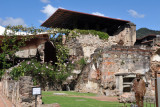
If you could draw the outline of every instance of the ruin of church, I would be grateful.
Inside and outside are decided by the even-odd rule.
[[[136,73],[141,73],[143,76],[143,78],[146,82],[145,73],[149,71],[151,48],[149,47],[142,48],[139,46],[134,46],[136,39],[136,25],[130,21],[100,16],[84,13],[73,11],[62,9],[58,9],[55,13],[48,18],[41,26],[52,28],[76,29],[90,30],[94,30],[98,31],[105,32],[110,35],[107,41],[101,40],[97,37],[90,34],[86,35],[81,35],[78,37],[76,37],[76,40],[67,42],[65,45],[69,48],[70,52],[70,56],[73,56],[72,60],[75,60],[81,57],[84,57],[88,59],[87,62],[89,62],[84,68],[83,70],[79,69],[76,69],[72,72],[79,75],[75,82],[75,86],[70,88],[77,91],[82,92],[90,92],[97,93],[99,92],[103,94],[110,95],[120,94],[124,92],[129,92],[131,91],[130,87],[132,82],[135,77]],[[65,83],[70,86],[73,84],[72,79],[74,80],[74,77],[72,76],[70,83]]]
[[[104,32],[108,34],[109,38],[105,40],[100,39],[98,35],[86,34],[82,34],[73,39],[69,41],[65,41],[65,35],[63,35],[62,40],[63,44],[69,48],[69,52],[70,60],[75,61],[79,60],[83,58],[87,59],[87,64],[82,70],[80,67],[76,67],[73,71],[71,76],[67,78],[67,80],[62,84],[67,87],[73,90],[81,92],[86,92],[101,93],[107,95],[118,95],[124,92],[130,92],[131,90],[130,86],[132,82],[135,77],[136,73],[141,73],[146,82],[145,73],[149,71],[151,51],[151,48],[149,47],[142,48],[141,46],[135,46],[136,38],[136,25],[130,21],[100,16],[63,9],[59,9],[54,13],[40,26],[51,28],[60,28],[74,30],[72,29],[90,30],[94,30]],[[54,47],[54,43],[49,40],[48,34],[37,34],[34,38],[29,41],[26,41],[26,45],[20,48],[19,52],[16,52],[16,56],[23,59],[30,58],[37,58],[41,61],[46,62],[56,62],[56,52]],[[64,86],[63,90],[67,90]]]

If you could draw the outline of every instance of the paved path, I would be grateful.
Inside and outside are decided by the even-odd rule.
[[[2,85],[0,81],[0,107],[14,107],[10,101],[2,94]]]

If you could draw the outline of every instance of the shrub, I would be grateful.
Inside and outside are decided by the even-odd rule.
[[[71,68],[72,68],[72,64],[69,63],[65,65],[65,69],[61,70],[60,71],[59,67],[49,64],[43,63],[41,63],[35,60],[27,60],[29,61],[24,61],[20,63],[17,67],[13,68],[11,72],[10,71],[10,76],[11,76],[13,80],[18,80],[20,76],[31,76],[33,79],[34,85],[41,85],[44,89],[47,84],[47,82],[62,83],[62,81],[66,79],[70,74]]]

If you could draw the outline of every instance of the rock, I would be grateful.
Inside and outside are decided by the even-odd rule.
[[[144,95],[144,99],[148,102],[155,102],[155,91],[150,89],[149,88],[146,92],[145,97]]]
[[[120,98],[118,98],[120,103],[131,103],[135,101],[135,98],[134,93],[123,93],[123,94],[118,97]]]
[[[104,91],[104,94],[107,96],[117,96],[117,91],[116,90],[112,90],[108,89]]]

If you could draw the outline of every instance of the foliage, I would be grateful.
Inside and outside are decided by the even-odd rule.
[[[107,40],[109,36],[107,33],[94,30],[83,30],[75,29],[72,31],[74,31],[81,34],[91,34],[97,36],[98,35],[100,39],[105,40]]]
[[[152,30],[151,30],[147,28],[141,28],[136,31],[137,38],[141,38],[150,34],[160,35],[160,31]]]
[[[34,29],[33,27],[27,28],[20,25],[18,26],[7,26],[4,33],[2,40],[0,40],[3,43],[1,44],[0,45],[1,50],[0,48],[1,52],[2,51],[0,55],[0,66],[1,64],[0,71],[0,80],[3,74],[4,74],[5,70],[6,69],[14,65],[15,56],[15,52],[19,50],[20,47],[25,45],[25,41],[29,40],[30,39],[34,37],[32,36],[27,36],[30,34],[37,34],[35,33],[43,31],[40,29]],[[26,36],[21,36],[21,37],[20,39],[17,35],[21,34],[19,33],[25,33]],[[14,63],[7,63],[10,62],[9,61]]]
[[[53,41],[54,45],[56,49],[56,55],[57,61],[55,62],[56,66],[55,67],[55,71],[59,72],[57,73],[59,74],[55,75],[58,79],[57,80],[58,83],[62,83],[70,74],[74,67],[72,63],[68,60],[69,54],[69,49],[65,46],[62,44],[62,38],[61,34],[63,33],[58,34],[60,35],[59,37],[55,39],[53,36],[50,40]]]
[[[71,67],[72,65],[70,63],[65,65],[67,66],[64,68],[69,71],[67,73],[57,68],[61,68],[59,66],[57,67],[50,64],[43,63],[39,62],[34,59],[26,61],[25,61],[24,61],[20,63],[17,67],[14,67],[10,73],[10,75],[14,80],[18,80],[20,76],[31,76],[33,79],[34,85],[41,85],[44,89],[47,84],[47,82],[61,82],[68,77],[69,73],[70,69],[71,71]]]
[[[125,61],[123,61],[122,60],[121,65],[124,65],[125,63]]]
[[[86,59],[84,57],[79,60],[79,64],[82,66],[86,65]]]
[[[25,41],[27,41],[30,39],[34,38],[33,34],[34,35],[38,34],[36,33],[47,32],[51,35],[50,40],[53,42],[56,49],[56,56],[57,60],[54,65],[37,62],[36,60],[24,61],[20,63],[17,67],[13,68],[13,69],[10,74],[11,76],[14,80],[18,80],[20,76],[32,76],[34,81],[34,84],[37,84],[42,83],[44,87],[48,83],[46,82],[62,83],[70,74],[73,69],[77,67],[76,65],[80,65],[80,69],[82,69],[86,64],[86,60],[83,58],[78,61],[76,61],[76,64],[68,60],[69,56],[69,50],[66,46],[62,44],[62,36],[64,33],[67,37],[67,39],[74,38],[79,35],[82,34],[91,34],[96,36],[98,35],[100,39],[104,39],[105,41],[109,37],[107,33],[97,31],[93,30],[82,30],[76,29],[72,30],[66,29],[57,29],[59,28],[53,29],[36,29],[33,27],[29,27],[29,28],[21,26],[7,26],[6,28],[6,32],[5,32],[3,41],[1,46],[2,52],[0,56],[2,64],[0,65],[3,65],[2,70],[4,70],[14,65],[15,53],[15,52],[19,50],[20,47],[25,45]],[[8,65],[7,58],[9,55],[9,59],[13,61],[13,65]],[[19,39],[17,35],[20,33],[18,32],[25,34],[25,36],[23,36]],[[7,30],[10,30],[10,33],[7,33]],[[4,72],[0,72],[1,75],[5,72],[3,71]],[[57,37],[55,36],[60,35]],[[30,63],[31,65],[27,64]]]
[[[79,70],[83,69],[83,67],[88,63],[86,62],[87,58],[86,60],[83,56],[80,60],[74,62],[73,60],[72,62],[73,64],[75,69],[81,69]]]
[[[63,29],[55,28],[57,29],[53,28],[55,29],[50,29],[47,31],[51,34],[56,35],[58,32],[60,35],[65,34],[67,36],[69,37],[67,38],[74,38],[80,35],[80,34],[84,35],[82,34],[86,35],[91,34],[94,36],[99,36],[99,38],[103,40],[107,40],[109,36],[107,33],[94,30],[87,30],[75,29],[71,30],[67,29]]]
[[[45,64],[40,64],[42,63],[35,61],[37,60],[33,60],[29,61],[24,61],[20,63],[17,67],[14,67],[10,73],[10,74],[12,78],[12,79],[17,80],[18,80],[20,76],[33,76],[33,78],[38,78],[42,76],[42,78],[45,78],[45,73],[49,75],[47,76],[50,76],[48,72],[51,72],[49,71],[54,69],[53,68],[52,66],[49,66]]]

